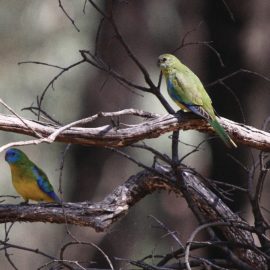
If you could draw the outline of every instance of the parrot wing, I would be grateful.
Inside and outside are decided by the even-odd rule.
[[[197,105],[186,105],[187,108],[191,111],[197,115],[201,116],[203,118],[209,121],[213,120],[209,113],[202,107]]]
[[[176,92],[181,96],[183,101],[186,104],[203,106],[203,97],[202,92],[200,88],[203,87],[201,83],[195,74],[191,71],[189,72],[176,72],[175,77],[173,81],[175,88]]]
[[[37,183],[40,189],[55,201],[57,202],[61,202],[61,201],[54,191],[53,188],[53,187],[50,183],[45,173],[39,168],[35,165],[34,165],[32,169],[33,172],[37,180]]]
[[[180,73],[176,73],[176,75],[173,81],[173,85],[175,90],[173,94],[173,98],[177,101],[184,105],[185,107],[194,113],[208,120],[212,120],[213,118],[210,113],[206,110],[204,108],[204,101],[202,93],[203,92],[197,88],[203,87],[202,84],[197,82],[196,77],[195,78],[191,76],[186,77]],[[206,96],[207,102],[211,104],[211,101],[207,93],[205,92]],[[195,74],[192,75],[196,76]]]

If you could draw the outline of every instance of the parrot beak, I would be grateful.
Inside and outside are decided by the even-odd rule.
[[[166,66],[166,64],[165,64],[163,59],[158,58],[157,65],[161,68],[165,68]]]
[[[162,55],[158,57],[157,65],[162,69],[166,68],[167,66],[166,57],[165,59],[163,55]]]

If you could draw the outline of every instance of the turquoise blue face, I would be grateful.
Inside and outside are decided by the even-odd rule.
[[[8,150],[7,150],[5,155],[5,159],[8,163],[13,164],[14,164],[20,160],[22,155],[22,152],[18,149],[12,148]]]

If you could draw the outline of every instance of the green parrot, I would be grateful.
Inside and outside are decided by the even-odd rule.
[[[166,80],[168,93],[175,103],[182,109],[187,111],[191,111],[207,120],[208,122],[226,145],[231,148],[237,146],[224,129],[219,123],[213,107],[212,102],[200,80],[188,67],[181,63],[178,58],[171,54],[163,54],[158,57],[158,63],[164,76]]]

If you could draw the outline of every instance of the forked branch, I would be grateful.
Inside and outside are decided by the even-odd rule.
[[[213,133],[212,129],[206,121],[197,117],[191,113],[187,113],[179,112],[173,115],[170,114],[160,115],[133,109],[128,109],[116,112],[102,112],[87,118],[79,120],[63,126],[59,126],[37,121],[29,120],[12,116],[0,115],[0,130],[29,135],[35,137],[39,134],[42,138],[26,141],[21,141],[8,144],[0,148],[0,152],[11,146],[16,146],[32,144],[47,143],[51,143],[55,141],[81,145],[109,147],[120,147],[130,145],[141,140],[158,137],[165,133],[178,130],[187,130],[194,129],[202,132]],[[270,133],[223,118],[219,120],[229,134],[238,144],[242,144],[254,148],[266,151],[270,151]],[[108,125],[90,128],[86,127],[81,127],[92,122],[101,117],[119,117],[123,115],[134,115],[148,119],[138,124],[119,124],[119,126],[115,126],[110,123]]]
[[[101,202],[95,203],[86,202],[78,203],[65,203],[62,205],[51,204],[17,205],[0,205],[0,223],[19,221],[20,222],[39,222],[66,223],[84,226],[90,226],[98,231],[103,231],[109,228],[115,222],[128,213],[130,208],[147,195],[152,193],[157,190],[163,190],[172,191],[177,194],[181,194],[181,187],[177,186],[175,177],[169,166],[162,166],[157,163],[154,169],[158,172],[158,174],[145,170],[131,177],[123,184],[119,186]],[[179,172],[183,178],[190,197],[193,203],[197,205],[206,222],[220,222],[220,226],[216,226],[228,242],[235,244],[231,251],[235,254],[241,262],[246,263],[250,266],[256,266],[256,269],[265,269],[265,258],[259,253],[250,248],[255,246],[250,226],[236,214],[231,211],[224,202],[211,191],[204,182],[203,178],[188,169],[180,169]]]

